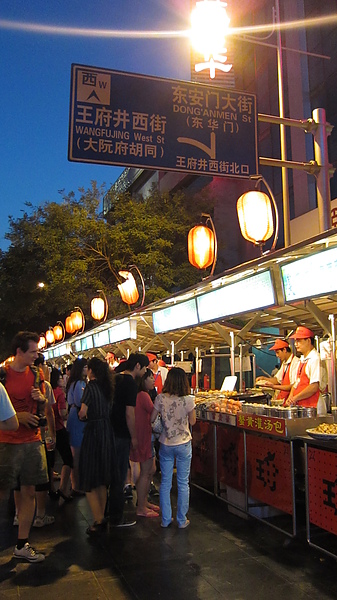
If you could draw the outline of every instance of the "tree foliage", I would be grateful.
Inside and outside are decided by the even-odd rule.
[[[32,329],[40,332],[64,319],[75,306],[81,306],[86,316],[90,316],[90,301],[97,289],[103,289],[109,300],[109,316],[127,313],[127,306],[123,304],[117,290],[118,272],[134,263],[139,268],[144,278],[146,290],[146,305],[175,291],[186,288],[201,279],[202,274],[189,265],[187,254],[187,232],[199,219],[202,211],[210,212],[209,199],[200,197],[189,197],[181,192],[174,194],[160,194],[155,188],[147,198],[132,197],[128,194],[111,195],[110,200],[112,208],[107,221],[100,210],[105,189],[93,183],[89,190],[80,189],[78,199],[73,192],[66,195],[63,191],[61,202],[47,202],[37,208],[27,203],[23,217],[9,220],[9,231],[5,237],[11,242],[8,250],[0,253],[0,352],[3,357],[8,355],[8,344],[12,336],[20,329]],[[44,282],[44,288],[38,288],[38,282]]]

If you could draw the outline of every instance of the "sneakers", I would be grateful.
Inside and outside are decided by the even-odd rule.
[[[187,518],[186,520],[183,524],[179,525],[178,526],[179,529],[183,529],[187,528],[190,524],[190,522]]]
[[[123,528],[130,527],[136,525],[136,520],[128,520],[124,518],[121,522],[117,523],[111,523],[111,526],[117,528]]]
[[[159,496],[159,492],[153,482],[151,482],[149,492],[149,497],[154,496]]]
[[[17,558],[21,558],[26,560],[29,562],[33,563],[37,563],[41,562],[45,560],[45,555],[36,551],[28,542],[21,548],[19,549],[18,550],[17,545],[14,549],[13,555]]]
[[[133,495],[132,486],[131,484],[126,484],[124,488],[124,497],[126,500],[131,499],[133,499]]]
[[[33,527],[41,528],[42,527],[53,524],[55,522],[55,518],[53,516],[45,514],[43,517],[36,516],[33,522]]]

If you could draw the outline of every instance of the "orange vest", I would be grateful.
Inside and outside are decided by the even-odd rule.
[[[304,363],[300,363],[297,374],[299,379],[298,385],[294,389],[293,396],[295,397],[311,383],[305,371],[305,361]],[[319,389],[317,392],[311,396],[305,399],[297,401],[297,405],[307,407],[317,407],[317,404],[319,396]]]
[[[293,357],[290,363],[286,364],[283,373],[281,385],[290,385],[290,369],[291,363],[294,357]],[[288,398],[290,390],[288,391],[284,390],[280,390],[277,399],[283,399],[284,401]]]
[[[155,387],[157,391],[158,394],[162,393],[163,386],[161,374],[159,370],[155,373],[154,372]]]

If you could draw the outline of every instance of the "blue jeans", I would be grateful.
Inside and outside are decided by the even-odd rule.
[[[163,526],[167,526],[171,523],[172,515],[172,510],[170,496],[172,485],[172,480],[174,464],[176,460],[178,494],[177,509],[177,519],[178,525],[184,525],[189,506],[189,479],[192,454],[192,446],[191,441],[186,443],[174,446],[169,446],[161,443],[159,453],[161,473],[160,498],[160,506],[162,514],[162,522]]]

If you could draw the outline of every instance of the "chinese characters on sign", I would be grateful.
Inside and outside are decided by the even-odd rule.
[[[91,67],[72,65],[70,116],[68,159],[73,161],[169,170],[198,174],[247,178],[258,172],[257,140],[257,116],[255,95],[198,84],[131,74]]]
[[[285,423],[283,419],[279,419],[274,417],[268,417],[264,416],[254,415],[239,413],[237,416],[237,426],[241,428],[258,432],[265,433],[275,436],[284,437],[286,436],[286,432]]]
[[[326,451],[322,449],[313,447],[307,447],[308,465],[308,484],[309,506],[309,518],[311,523],[335,535],[337,534],[337,452],[330,451]]]

